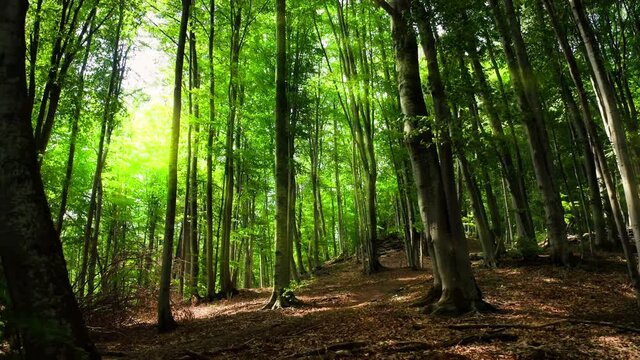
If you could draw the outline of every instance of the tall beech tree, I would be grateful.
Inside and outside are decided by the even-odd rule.
[[[167,196],[167,205],[162,260],[162,269],[160,283],[160,289],[158,301],[158,331],[164,332],[173,330],[177,325],[171,313],[170,296],[170,287],[172,263],[172,256],[176,208],[177,180],[177,163],[180,133],[180,123],[182,104],[182,85],[184,58],[191,0],[182,0],[182,8],[179,35],[176,58],[173,103],[172,133],[171,140],[171,150],[169,164],[169,172]]]
[[[36,149],[28,109],[30,100],[27,91],[25,60],[25,15],[29,4],[25,1],[12,0],[3,2],[0,7],[0,131],[3,135],[0,140],[0,254],[14,318],[25,322],[17,326],[26,359],[61,358],[82,358],[99,359],[100,355],[90,339],[68,278],[61,242],[55,229],[45,194],[36,157]],[[43,336],[41,331],[45,331],[49,336]]]
[[[538,80],[531,64],[522,35],[519,21],[516,15],[514,5],[511,0],[504,0],[504,8],[495,0],[489,1],[502,42],[509,69],[518,101],[526,131],[529,148],[537,181],[538,187],[542,195],[545,213],[545,223],[552,252],[552,258],[555,263],[562,264],[568,264],[568,252],[566,246],[566,225],[564,219],[564,212],[555,178],[555,169],[551,156],[551,152],[540,95]]]
[[[450,151],[439,149],[434,141],[436,128],[431,124],[448,125],[441,123],[445,119],[430,120],[422,90],[418,57],[418,47],[412,19],[416,16],[424,16],[426,12],[422,2],[415,0],[395,0],[389,3],[383,0],[375,0],[392,18],[392,35],[395,47],[396,65],[401,106],[404,117],[404,126],[405,140],[411,159],[421,218],[433,243],[435,257],[433,261],[434,284],[425,301],[431,305],[426,309],[433,313],[458,313],[474,310],[486,310],[491,306],[484,302],[472,272],[460,214],[458,200],[454,193],[453,163]],[[436,97],[445,95],[438,91],[431,91],[435,101],[445,100]]]
[[[634,237],[636,248],[640,248],[640,199],[638,187],[639,183],[631,158],[628,143],[619,109],[619,105],[616,100],[614,90],[604,65],[604,60],[581,0],[569,0],[575,20],[586,49],[587,56],[592,72],[603,111],[605,123],[612,146],[616,156],[617,163],[621,178],[628,210],[629,222]],[[640,288],[638,284],[638,277],[632,275],[637,298],[640,298]],[[627,256],[628,262],[633,255]]]
[[[289,222],[290,217],[288,213],[291,209],[288,204],[289,198],[289,167],[291,163],[289,152],[290,144],[289,137],[288,108],[286,82],[286,0],[276,0],[276,67],[275,140],[276,153],[275,164],[276,188],[276,247],[274,271],[274,283],[272,295],[265,307],[274,309],[291,306],[294,299],[291,293],[286,292],[290,284],[290,268],[292,253],[292,245],[288,226],[293,226]]]

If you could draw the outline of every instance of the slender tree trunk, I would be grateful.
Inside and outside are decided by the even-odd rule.
[[[290,281],[291,250],[288,225],[288,216],[289,206],[288,202],[289,192],[289,168],[291,160],[289,154],[289,140],[288,107],[286,89],[286,0],[276,0],[276,43],[277,47],[276,68],[276,98],[275,121],[276,129],[275,133],[276,155],[275,163],[276,197],[276,244],[273,291],[270,299],[264,308],[273,309],[293,305],[294,295],[285,293]]]
[[[42,8],[43,0],[37,0],[35,14],[33,32],[30,37],[29,54],[29,61],[30,61],[28,82],[29,81],[27,92],[28,92],[28,107],[27,114],[32,115],[36,90],[36,72],[40,38],[40,28],[42,20]],[[87,46],[88,49],[91,46]]]
[[[210,16],[209,21],[208,54],[209,76],[210,76],[209,89],[209,119],[207,143],[207,181],[206,190],[207,194],[206,213],[206,224],[207,228],[206,237],[206,265],[207,287],[207,300],[211,301],[215,296],[215,283],[213,251],[213,153],[213,148],[215,116],[215,84],[214,61],[215,20],[215,0],[210,0],[209,5]]]
[[[200,86],[200,78],[196,42],[196,36],[194,30],[195,24],[192,18],[191,31],[189,36],[190,50],[190,58],[191,62],[190,71],[192,77],[193,89],[195,92],[195,100],[193,105],[195,122],[193,139],[193,156],[191,160],[191,171],[190,186],[191,190],[189,203],[190,209],[189,219],[191,223],[190,228],[191,264],[191,269],[190,296],[198,300],[201,298],[198,290],[199,266],[199,262],[198,215],[198,166],[199,144],[199,129],[200,113],[199,108],[198,93]]]
[[[162,261],[162,265],[158,303],[158,329],[161,333],[173,330],[177,325],[171,313],[170,298],[170,286],[172,262],[172,256],[176,209],[177,179],[177,162],[180,132],[180,119],[182,104],[182,85],[184,58],[187,28],[189,19],[190,5],[190,0],[182,0],[182,11],[179,36],[176,59],[174,88],[173,107],[172,133],[170,157],[168,174],[169,173],[167,196],[167,206]]]
[[[630,225],[634,236],[636,247],[640,249],[640,198],[638,192],[638,182],[628,149],[627,141],[618,107],[615,100],[613,87],[606,72],[603,59],[581,0],[568,0],[587,52],[587,56],[593,73],[605,115],[605,124],[608,128],[611,141],[621,176],[628,212]],[[640,299],[640,286],[637,263],[635,265],[636,271],[632,278],[637,299]],[[626,260],[635,259],[630,253]],[[623,243],[623,248],[628,246]]]
[[[118,102],[119,91],[123,73],[122,68],[123,55],[120,48],[120,39],[124,18],[124,5],[121,0],[119,7],[119,14],[115,37],[112,45],[111,70],[108,87],[103,110],[103,115],[95,170],[87,219],[84,230],[84,245],[82,261],[80,272],[78,293],[80,297],[84,296],[86,277],[89,257],[93,252],[91,238],[93,222],[97,206],[97,202],[96,198],[100,184],[113,128],[114,108],[114,104]]]
[[[60,204],[56,224],[56,228],[61,234],[68,199],[68,195],[72,179],[76,145],[79,128],[79,121],[83,105],[83,101],[85,84],[84,78],[91,48],[91,36],[86,45],[86,49],[79,74],[79,82],[78,87],[74,96],[74,104],[68,155],[65,176],[62,189]],[[32,106],[33,98],[30,101]],[[39,4],[43,1],[39,0]],[[32,73],[30,76],[34,76]]]
[[[95,215],[95,223],[92,236],[90,242],[90,247],[88,268],[87,287],[87,294],[90,298],[94,294],[95,286],[96,266],[98,259],[98,243],[100,231],[103,197],[103,192],[102,179],[99,180],[98,189],[97,200]]]
[[[235,125],[237,113],[239,86],[238,72],[239,60],[242,13],[242,9],[237,8],[232,4],[233,15],[230,69],[229,94],[229,113],[227,127],[225,156],[226,160],[225,165],[225,191],[222,226],[222,238],[220,262],[220,276],[221,288],[220,292],[223,297],[231,297],[236,291],[231,278],[230,263],[230,247],[234,191],[234,149],[233,149]]]
[[[150,204],[149,219],[148,237],[149,241],[148,247],[145,256],[145,262],[144,269],[145,275],[143,284],[146,286],[150,286],[151,270],[153,261],[156,238],[156,232],[158,216],[158,198],[153,197]]]
[[[491,91],[486,79],[483,67],[480,62],[477,50],[471,49],[470,56],[479,90],[486,112],[489,116],[491,129],[496,139],[495,144],[499,154],[500,162],[504,178],[507,182],[510,192],[513,206],[516,216],[516,228],[518,232],[518,237],[525,243],[530,243],[535,237],[535,233],[527,199],[528,197],[523,175],[519,173],[518,169],[514,162],[512,154],[506,139],[499,113],[495,105]]]
[[[542,194],[548,238],[551,248],[552,262],[559,264],[568,264],[568,254],[566,245],[566,225],[564,221],[564,215],[557,184],[556,184],[551,150],[545,125],[545,121],[538,87],[538,83],[529,59],[513,4],[511,0],[504,0],[506,12],[503,12],[496,0],[490,0],[489,2],[494,13],[494,18],[501,36],[514,87],[518,96],[518,101],[522,114],[538,186]]]

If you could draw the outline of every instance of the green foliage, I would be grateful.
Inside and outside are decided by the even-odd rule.
[[[485,2],[430,0],[437,40],[438,56],[453,122],[436,123],[425,61],[421,53],[421,71],[430,116],[403,118],[397,94],[394,53],[387,16],[370,1],[354,0],[336,2],[289,0],[287,38],[288,93],[296,190],[295,225],[300,237],[302,266],[307,268],[315,250],[324,258],[341,255],[340,240],[348,253],[354,254],[364,238],[366,185],[364,141],[357,136],[354,114],[370,114],[376,182],[377,234],[404,234],[402,213],[408,201],[416,230],[423,231],[405,140],[432,131],[436,138],[426,146],[441,145],[450,139],[456,157],[465,157],[480,188],[486,208],[489,188],[497,198],[492,225],[501,220],[504,234],[508,222],[514,228],[514,211],[500,148],[508,150],[527,190],[529,207],[540,244],[545,239],[542,199],[536,188],[527,135],[498,33]],[[274,179],[275,24],[273,2],[217,1],[213,10],[207,1],[196,1],[189,30],[194,34],[202,86],[189,90],[189,75],[181,86],[184,102],[178,162],[177,240],[184,225],[189,163],[188,142],[200,144],[197,165],[199,252],[205,253],[206,153],[213,158],[213,247],[219,239],[221,196],[225,175],[225,140],[228,132],[234,136],[234,204],[232,224],[232,269],[240,280],[247,271],[268,286],[272,275],[275,202]],[[120,61],[126,64],[121,94],[106,115],[112,118],[113,129],[101,181],[103,195],[98,236],[97,293],[106,294],[111,291],[134,292],[137,286],[156,287],[165,213],[169,150],[173,64],[179,24],[179,3],[166,1],[125,1]],[[79,130],[64,224],[60,232],[71,280],[76,287],[87,242],[85,229],[111,72],[119,1],[86,1],[78,18],[86,19],[92,6],[97,4],[97,27],[90,46],[86,73],[81,77],[81,51],[75,53],[67,74],[59,81],[63,89],[49,146],[43,157],[41,172],[54,218],[60,208],[81,78],[86,87],[80,98]],[[557,68],[567,77],[554,35],[535,1],[516,1],[525,41],[539,82],[554,166],[561,188],[565,220],[582,230],[579,193],[587,188],[581,170],[583,155],[568,156],[579,150],[565,102],[559,90]],[[601,43],[617,87],[626,82],[631,99],[638,102],[640,67],[631,61],[640,53],[640,38],[635,27],[640,13],[640,6],[632,2],[610,4],[589,3],[599,36],[613,40]],[[35,68],[36,91],[33,121],[35,125],[59,27],[61,2],[45,1],[42,9],[39,56],[28,66]],[[240,91],[235,129],[228,129],[232,14],[242,12],[238,82]],[[503,132],[495,132],[471,62],[472,49],[477,51]],[[317,153],[319,203],[322,213],[319,250],[311,248],[315,230],[314,194],[311,174],[313,153]],[[530,256],[539,251],[535,242],[516,238],[507,243],[518,256]],[[473,231],[476,225],[465,188],[460,185],[465,227]],[[626,104],[631,145],[639,143],[631,107]],[[209,10],[215,11],[213,58],[209,59]],[[204,290],[206,256],[200,256],[199,292]],[[33,6],[29,7],[27,33],[33,32],[37,17]],[[347,49],[353,51],[355,71],[347,71]],[[586,60],[577,52],[580,69],[588,74]],[[562,20],[568,23],[568,8],[558,5]],[[414,123],[414,133],[405,133],[404,122]],[[604,129],[597,125],[601,143],[606,143]],[[608,162],[614,166],[612,151],[605,147]],[[211,148],[206,144],[209,129],[214,133]],[[577,49],[580,45],[572,31],[569,40]],[[621,28],[609,26],[613,18],[625,25]],[[555,57],[542,56],[550,45]],[[189,140],[189,128],[201,130]],[[193,53],[185,57],[187,73]],[[245,254],[249,240],[252,248],[249,257]],[[247,257],[252,259],[252,267],[245,266]],[[596,95],[588,88],[592,103]],[[620,53],[623,41],[628,51]]]

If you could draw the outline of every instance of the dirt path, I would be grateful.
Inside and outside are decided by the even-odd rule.
[[[447,318],[432,317],[420,314],[408,305],[424,293],[431,278],[429,272],[395,268],[370,276],[362,275],[354,263],[344,263],[327,266],[319,276],[295,291],[306,307],[276,311],[260,311],[261,307],[268,297],[269,289],[245,291],[232,300],[186,308],[177,311],[181,326],[174,333],[158,335],[150,322],[111,331],[101,331],[95,334],[100,349],[126,358],[161,359],[353,358],[406,359],[440,358],[445,359],[465,358],[474,359],[567,359],[602,358],[640,359],[640,335],[596,324],[583,324],[557,321],[565,318],[614,322],[640,328],[640,317],[620,263],[616,262],[596,268],[560,269],[545,265],[510,267],[493,270],[476,268],[476,275],[487,300],[501,309],[500,313]],[[551,321],[557,324],[538,328],[523,329],[485,328],[459,330],[449,328],[463,323],[548,325]],[[401,252],[381,258],[384,265],[393,267],[403,263]]]

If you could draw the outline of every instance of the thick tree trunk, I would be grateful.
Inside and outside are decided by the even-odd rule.
[[[28,5],[26,1],[8,0],[0,4],[0,99],[0,201],[0,254],[14,318],[23,319],[32,325],[20,327],[25,359],[81,358],[100,359],[99,354],[90,339],[69,282],[61,244],[52,220],[38,168],[30,118],[27,112],[29,102],[26,85],[25,70],[25,16]],[[42,337],[43,329],[49,336]]]
[[[428,114],[421,88],[417,43],[411,20],[410,3],[406,0],[395,0],[390,4],[378,1],[392,17],[392,34],[395,46],[398,87],[404,119],[405,140],[410,155],[418,196],[418,201],[422,220],[432,239],[434,248],[435,270],[441,282],[434,284],[440,287],[435,291],[439,300],[429,309],[436,313],[457,313],[486,308],[472,273],[460,217],[456,200],[446,196],[446,187],[453,188],[453,178],[443,176],[442,165],[439,160],[432,130],[426,126]],[[414,10],[423,5],[418,2],[414,2]],[[451,219],[452,215],[459,218]]]

